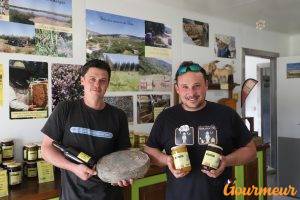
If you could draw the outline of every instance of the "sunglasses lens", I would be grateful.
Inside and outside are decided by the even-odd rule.
[[[188,67],[184,66],[181,65],[178,69],[176,74],[180,75],[186,73],[187,72],[187,68]]]
[[[189,65],[190,71],[195,72],[196,72],[200,71],[200,67],[201,66],[194,64],[190,66]]]

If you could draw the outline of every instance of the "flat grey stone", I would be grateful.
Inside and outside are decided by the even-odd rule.
[[[99,178],[105,182],[112,183],[116,183],[121,180],[125,180],[142,178],[147,172],[149,168],[150,164],[150,160],[147,154],[139,150],[135,149],[130,149],[132,150],[127,150],[119,151],[112,153],[101,158],[97,163],[97,174]]]

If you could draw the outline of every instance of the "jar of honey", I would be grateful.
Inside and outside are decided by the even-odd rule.
[[[5,140],[7,141],[3,141],[1,142],[2,154],[2,159],[3,161],[10,160],[14,159],[14,141],[12,140]]]
[[[191,170],[191,166],[189,157],[188,153],[187,148],[185,145],[181,145],[179,146],[175,146],[171,148],[172,153],[172,157],[173,157],[175,169],[181,170],[185,172],[190,172]]]
[[[23,155],[24,161],[36,161],[38,157],[38,146],[35,144],[32,143],[24,145],[23,150]]]
[[[22,183],[22,168],[21,163],[14,162],[16,163],[11,163],[7,165],[8,181],[9,186],[14,186],[18,185]]]
[[[35,162],[25,162],[24,169],[24,175],[29,178],[32,178],[37,177],[38,172],[37,171],[37,163]]]
[[[42,160],[43,158],[42,159],[41,147],[41,143],[35,143],[37,147],[38,151],[37,160]]]
[[[212,144],[208,144],[207,148],[202,161],[202,169],[208,171],[218,169],[220,163],[220,159],[222,155],[223,151],[223,148],[219,146]]]

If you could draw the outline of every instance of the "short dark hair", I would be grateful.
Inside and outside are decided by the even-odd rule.
[[[177,83],[178,77],[179,76],[189,71],[195,72],[199,72],[202,73],[203,77],[204,77],[205,81],[208,80],[208,76],[205,70],[206,69],[204,69],[197,63],[195,63],[191,61],[183,61],[179,66],[179,67],[175,75],[175,80]],[[198,66],[197,71],[191,70],[189,67],[193,65],[196,66]],[[186,71],[184,73],[180,73],[180,69],[182,68],[186,68]]]
[[[111,74],[111,69],[108,63],[105,61],[97,59],[94,59],[89,61],[84,65],[82,66],[81,70],[80,75],[83,76],[86,74],[89,68],[93,67],[107,71],[109,78],[110,80]]]

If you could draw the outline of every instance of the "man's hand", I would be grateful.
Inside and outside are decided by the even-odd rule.
[[[122,180],[117,182],[119,183],[115,183],[111,185],[122,187],[125,187],[131,185],[132,185],[133,181],[133,179],[128,179],[130,180]]]
[[[167,156],[166,158],[166,162],[168,167],[171,172],[175,177],[176,178],[181,178],[187,175],[190,172],[183,172],[185,171],[175,169],[173,158],[172,156]]]
[[[85,181],[87,180],[94,175],[95,175],[98,173],[94,170],[96,169],[91,169],[86,166],[82,164],[77,164],[79,165],[74,164],[76,165],[72,171],[73,173],[81,179]]]
[[[220,164],[218,169],[214,170],[206,171],[208,170],[200,170],[208,176],[213,178],[217,178],[218,176],[222,174],[225,169],[227,165],[226,158],[225,156],[221,156],[220,160]]]

